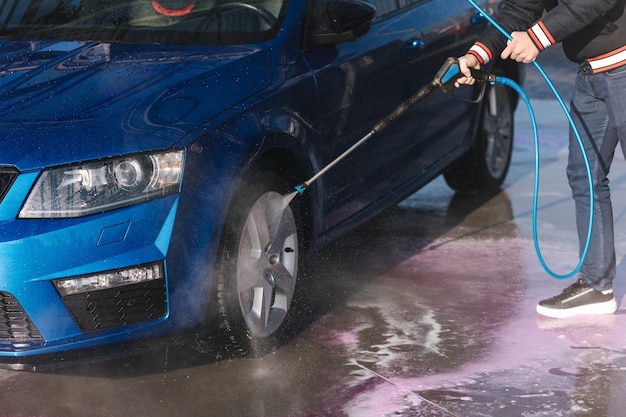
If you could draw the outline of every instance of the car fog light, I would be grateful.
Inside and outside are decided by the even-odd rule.
[[[53,282],[57,290],[62,297],[70,295],[107,289],[132,284],[160,279],[164,279],[163,268],[163,264],[159,262],[129,268],[70,278],[55,280]]]

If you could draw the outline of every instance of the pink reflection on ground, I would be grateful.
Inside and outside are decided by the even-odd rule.
[[[618,368],[615,362],[626,358],[626,310],[621,310],[615,315],[558,320],[539,318],[534,311],[535,301],[565,285],[546,276],[538,264],[530,241],[521,239],[449,240],[432,244],[433,250],[421,250],[352,295],[345,306],[324,317],[315,325],[317,341],[334,347],[345,360],[349,376],[345,382],[351,395],[342,398],[341,415],[353,417],[385,416],[462,415],[490,415],[497,410],[503,416],[536,415],[568,415],[593,408],[591,402],[611,404],[615,397],[608,398],[597,381]],[[544,243],[545,252],[557,266],[569,263],[570,247],[557,242],[555,247]],[[334,320],[333,314],[352,317],[347,321]]]
[[[357,344],[359,339],[356,333],[352,331],[340,331],[334,333],[334,342],[347,345],[351,345],[353,346]]]

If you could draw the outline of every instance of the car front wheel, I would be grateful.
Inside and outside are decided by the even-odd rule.
[[[286,181],[279,176],[268,172],[262,172],[248,177],[243,182],[235,198],[228,216],[218,255],[217,275],[218,289],[218,305],[222,326],[230,335],[232,341],[240,345],[240,350],[249,351],[252,342],[264,341],[271,345],[271,337],[277,334],[289,314],[296,287],[300,257],[300,232],[302,223],[297,201],[288,202],[285,196],[290,188]]]

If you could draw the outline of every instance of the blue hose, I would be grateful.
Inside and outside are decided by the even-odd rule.
[[[554,278],[561,279],[569,278],[578,273],[586,257],[590,245],[594,215],[594,191],[592,175],[590,166],[581,137],[575,125],[571,115],[565,103],[552,82],[541,66],[536,62],[532,62],[544,79],[559,103],[570,124],[572,131],[575,135],[580,149],[582,153],[586,168],[590,193],[588,228],[586,241],[582,251],[578,265],[569,273],[562,275],[554,273],[548,266],[544,260],[539,247],[537,233],[538,190],[539,184],[539,157],[538,134],[535,116],[529,99],[519,84],[509,78],[497,76],[495,81],[502,84],[510,87],[516,91],[526,104],[528,109],[532,125],[534,137],[535,155],[535,169],[534,192],[532,216],[533,228],[533,237],[535,249],[540,262],[545,271]],[[508,39],[512,41],[512,37],[488,14],[473,0],[466,0],[480,13],[502,34]]]

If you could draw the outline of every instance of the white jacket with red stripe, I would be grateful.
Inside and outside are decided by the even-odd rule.
[[[626,15],[625,10],[626,0],[506,0],[494,19],[508,32],[526,31],[540,51],[561,41],[565,54],[571,60],[578,63],[588,62],[593,72],[601,72],[626,64]],[[504,49],[507,41],[501,33],[490,26],[469,51],[483,64],[493,59]]]

